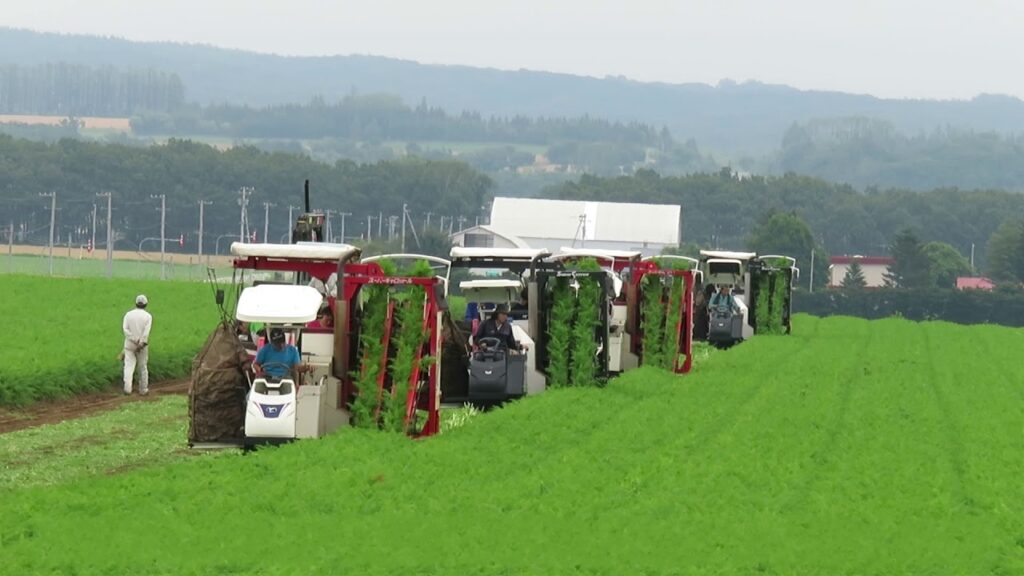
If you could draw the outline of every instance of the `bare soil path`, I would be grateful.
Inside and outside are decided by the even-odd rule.
[[[41,402],[22,409],[8,409],[0,408],[0,434],[48,424],[53,424],[115,409],[128,402],[138,402],[153,401],[164,396],[188,394],[189,380],[178,380],[152,384],[148,396],[140,396],[137,392],[125,397],[119,387],[104,391],[78,395],[71,398]]]

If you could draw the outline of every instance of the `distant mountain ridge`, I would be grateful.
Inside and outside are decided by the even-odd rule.
[[[485,115],[567,117],[582,115],[667,126],[678,139],[695,138],[702,148],[733,156],[764,154],[777,149],[786,130],[796,123],[821,118],[861,116],[889,121],[899,130],[911,135],[949,127],[978,131],[1024,134],[1024,101],[1010,96],[982,95],[968,101],[896,100],[836,92],[804,91],[786,86],[757,83],[683,84],[646,83],[618,78],[595,78],[548,72],[508,71],[460,66],[432,65],[374,56],[286,57],[199,45],[131,41],[113,38],[46,33],[0,28],[0,64],[28,65],[55,62],[126,68],[150,67],[178,74],[186,88],[186,99],[205,104],[226,102],[256,106],[305,102],[318,95],[329,101],[356,91],[394,93],[410,104],[424,100],[453,112],[472,110]]]

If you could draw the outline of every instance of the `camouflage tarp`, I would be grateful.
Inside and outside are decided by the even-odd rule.
[[[249,357],[231,326],[221,324],[209,337],[202,350],[193,361],[189,399],[189,442],[194,443],[227,441],[241,439],[244,435],[245,403],[247,384],[242,367]]]

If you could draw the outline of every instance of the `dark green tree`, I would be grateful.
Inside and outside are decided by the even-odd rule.
[[[896,235],[890,244],[889,249],[891,255],[895,261],[888,269],[885,275],[885,281],[887,286],[912,289],[919,289],[928,287],[931,282],[931,261],[925,253],[923,247],[916,234],[911,229],[905,229]]]
[[[973,272],[969,261],[952,246],[943,242],[929,242],[922,247],[922,251],[929,260],[931,284],[940,288],[955,288],[957,277],[968,276]]]
[[[854,261],[847,270],[841,282],[842,288],[850,290],[857,290],[865,288],[867,284],[862,268],[858,262]]]
[[[770,211],[761,220],[748,238],[747,244],[750,249],[762,255],[775,254],[796,258],[798,267],[809,269],[813,252],[815,270],[821,271],[814,279],[816,286],[822,286],[826,283],[827,257],[824,250],[817,245],[810,228],[804,220],[794,212],[778,212]]]
[[[1018,283],[1024,280],[1024,219],[1010,219],[1002,223],[991,236],[988,243],[988,264],[987,268],[990,276],[996,281]]]

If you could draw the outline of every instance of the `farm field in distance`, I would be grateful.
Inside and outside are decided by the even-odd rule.
[[[115,474],[82,474],[57,483],[36,482],[0,491],[0,547],[10,574],[279,574],[332,572],[368,574],[1016,574],[1024,572],[1024,411],[1024,376],[1018,368],[1024,332],[1011,328],[799,316],[791,336],[763,336],[706,360],[692,375],[678,377],[650,369],[629,372],[604,388],[564,389],[521,401],[433,438],[416,442],[397,435],[346,429],[327,438],[261,451],[243,458],[199,458],[153,464]],[[255,552],[245,542],[255,531],[271,531],[288,553]]]

